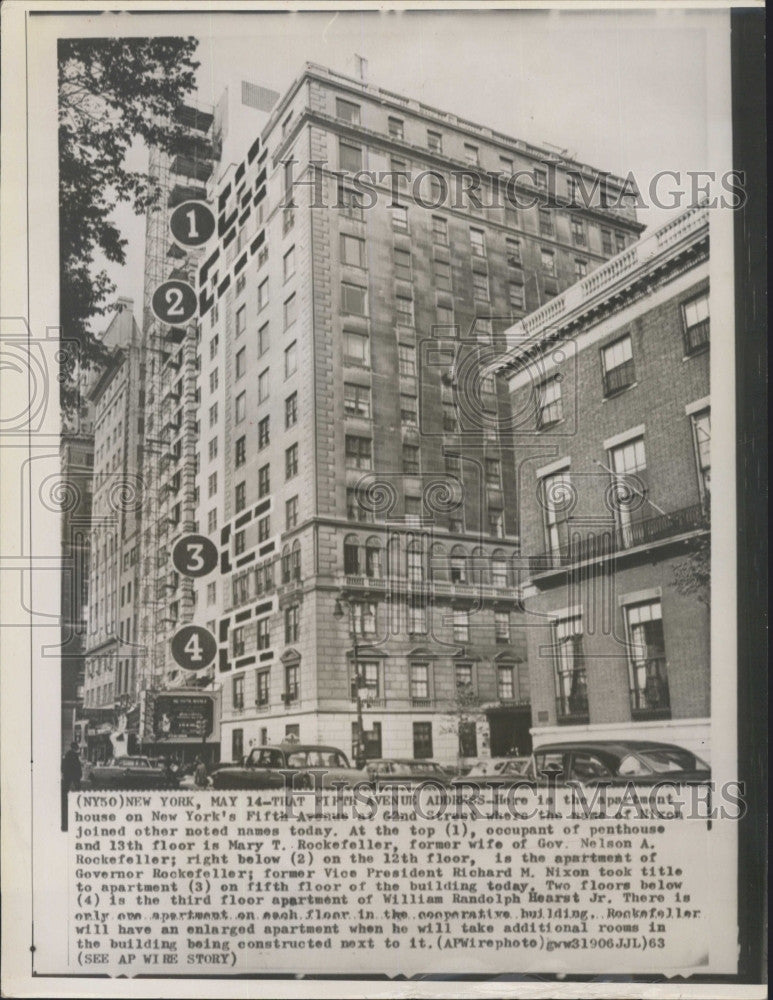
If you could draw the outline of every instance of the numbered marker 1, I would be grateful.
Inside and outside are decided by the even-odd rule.
[[[186,201],[175,208],[170,217],[169,224],[172,235],[176,242],[184,248],[201,246],[208,241],[215,231],[215,215],[205,202],[198,201]]]
[[[170,280],[161,284],[155,291],[151,300],[151,308],[156,317],[164,323],[172,325],[183,325],[196,315],[197,309],[197,301],[196,294],[192,286],[185,281],[177,280]]]
[[[172,552],[173,565],[178,572],[184,575],[196,578],[205,576],[214,570],[218,563],[218,552],[216,546],[208,537],[197,534],[192,534],[182,537],[175,545]]]
[[[178,630],[171,640],[171,652],[176,663],[184,669],[195,671],[208,666],[214,661],[217,651],[217,643],[214,635],[207,629],[201,626],[187,625]]]

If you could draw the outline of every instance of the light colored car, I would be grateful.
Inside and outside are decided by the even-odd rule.
[[[93,765],[82,782],[84,786],[94,789],[160,789],[177,787],[176,779],[168,774],[164,766],[155,763],[146,756],[125,756],[115,758],[107,763]]]
[[[451,777],[444,767],[434,760],[406,758],[397,759],[393,758],[386,759],[382,758],[368,761],[364,769],[370,781],[378,785],[387,783],[416,784],[427,781],[432,781],[442,785],[450,784]]]

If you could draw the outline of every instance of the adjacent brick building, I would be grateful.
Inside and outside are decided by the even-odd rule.
[[[290,737],[325,742],[353,751],[359,738],[355,691],[358,682],[369,752],[373,756],[432,756],[444,760],[530,748],[531,713],[525,636],[516,588],[520,571],[516,451],[508,426],[508,387],[491,376],[491,365],[504,349],[503,330],[635,240],[641,230],[632,208],[605,209],[576,203],[577,177],[590,188],[596,175],[590,168],[358,80],[309,64],[275,107],[265,128],[222,179],[215,193],[219,229],[199,267],[197,525],[221,550],[220,572],[196,582],[196,622],[210,626],[220,644],[214,682],[222,687],[222,758],[237,759],[252,745]],[[529,207],[491,206],[498,176],[532,199]],[[477,180],[482,196],[452,194],[464,176]]]
[[[710,671],[710,616],[708,604],[710,463],[708,211],[694,208],[643,238],[507,332],[509,347],[502,370],[510,385],[515,445],[519,458],[519,531],[523,561],[525,619],[535,740],[630,737],[670,739],[709,757]]]

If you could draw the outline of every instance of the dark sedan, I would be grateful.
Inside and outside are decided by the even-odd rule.
[[[164,765],[143,756],[126,756],[116,758],[104,764],[92,765],[84,777],[83,785],[92,789],[116,789],[139,790],[176,788],[178,784],[176,776],[166,769]]]
[[[526,772],[528,777],[540,784],[545,783],[552,774],[559,785],[571,780],[585,785],[606,784],[621,785],[625,784],[650,785],[666,781],[681,784],[697,784],[709,781],[711,777],[709,765],[690,751],[672,744],[633,740],[609,741],[573,741],[543,745],[535,750]]]
[[[397,759],[393,758],[385,759],[381,758],[368,761],[364,768],[369,781],[377,785],[398,783],[407,785],[430,781],[443,785],[449,785],[452,777],[445,768],[435,761],[424,759]]]
[[[294,789],[313,788],[316,783],[315,772],[322,775],[321,781],[324,788],[336,783],[343,783],[350,786],[366,779],[366,773],[351,766],[345,754],[337,748],[320,745],[309,745],[292,743],[271,747],[258,747],[253,749],[241,765],[223,765],[210,775],[212,787],[216,789],[275,789],[289,787],[290,778]]]

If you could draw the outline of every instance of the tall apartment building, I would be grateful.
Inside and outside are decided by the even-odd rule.
[[[502,370],[510,382],[518,452],[522,457],[520,532],[522,551],[529,560],[529,579],[524,588],[525,620],[536,742],[575,738],[635,738],[670,740],[709,757],[710,671],[710,617],[708,603],[710,466],[709,259],[708,212],[693,208],[642,239],[508,331],[509,349]]]
[[[513,438],[498,429],[509,413],[508,387],[489,376],[487,368],[503,350],[502,329],[635,240],[641,229],[631,208],[612,211],[576,204],[572,184],[595,177],[590,168],[356,79],[308,64],[217,192],[218,229],[199,270],[198,527],[221,548],[220,571],[197,582],[196,620],[211,627],[219,643],[215,682],[222,687],[222,757],[237,760],[250,745],[290,738],[331,743],[353,753],[359,738],[358,700],[369,754],[445,759],[529,748],[531,718],[526,650],[515,589],[520,569]],[[504,175],[534,202],[530,208],[488,207],[496,177]],[[456,190],[462,174],[477,179],[482,194],[443,195],[444,186]],[[375,171],[370,196],[353,179],[359,170]],[[607,178],[613,194],[623,182]]]
[[[112,355],[92,384],[87,397],[94,411],[94,442],[91,495],[90,565],[84,684],[84,713],[88,721],[86,741],[92,756],[112,756],[111,733],[127,730],[126,718],[115,720],[132,705],[136,691],[138,656],[138,621],[134,602],[139,584],[139,527],[144,495],[141,473],[143,463],[145,356],[141,332],[133,316],[131,299],[119,299],[118,310],[101,339]]]

